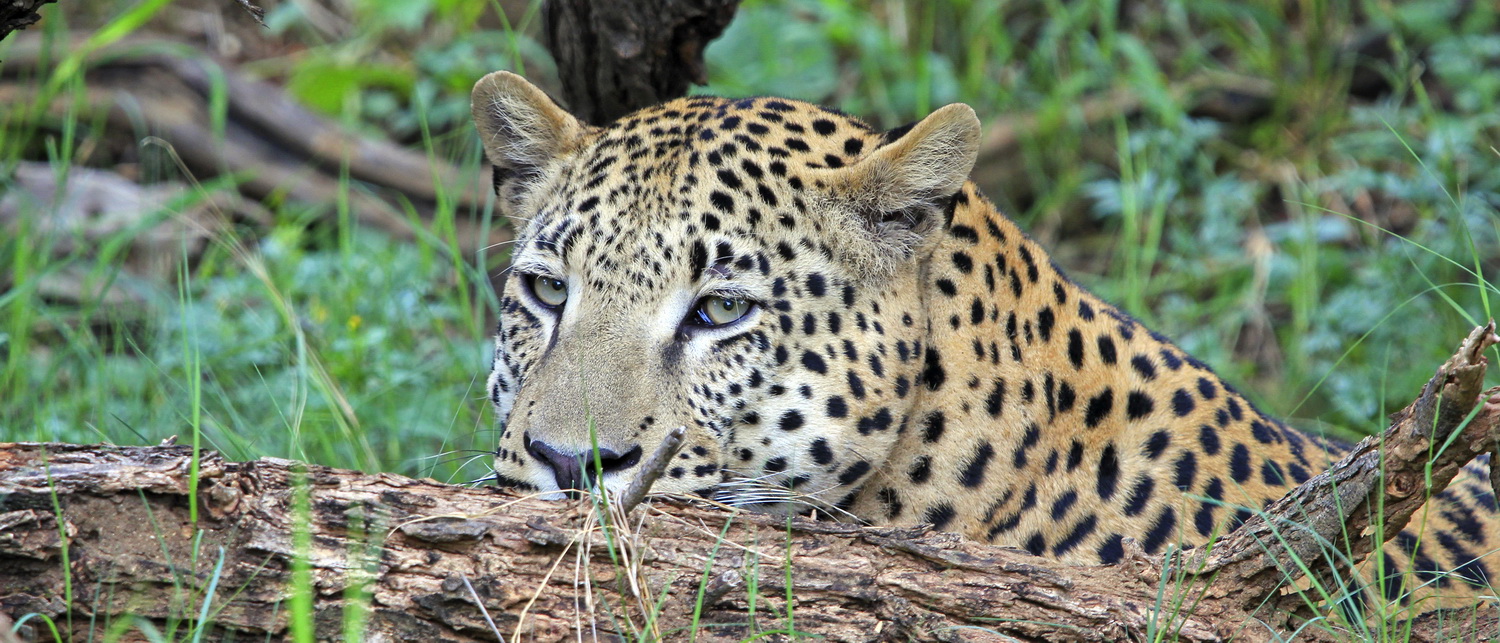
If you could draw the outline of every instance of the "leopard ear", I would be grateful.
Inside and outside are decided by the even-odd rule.
[[[514,212],[511,207],[550,162],[576,148],[587,129],[585,125],[562,108],[546,94],[520,76],[506,71],[498,71],[484,77],[476,83],[472,92],[471,111],[487,157],[494,169],[493,179],[496,192],[508,213]]]
[[[826,172],[824,183],[840,210],[850,210],[877,237],[877,241],[901,258],[908,255],[923,236],[944,226],[943,212],[967,180],[975,162],[980,138],[980,123],[973,109],[963,104],[951,104],[937,110],[919,122],[886,133],[887,143],[851,165]]]

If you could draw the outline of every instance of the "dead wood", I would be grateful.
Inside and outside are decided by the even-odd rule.
[[[1370,528],[1372,499],[1382,498],[1387,536],[1400,530],[1425,495],[1442,490],[1461,464],[1492,447],[1500,431],[1500,390],[1481,391],[1488,348],[1496,342],[1493,323],[1475,330],[1384,435],[1383,468],[1371,437],[1325,474],[1313,478],[1204,554],[1190,550],[1151,558],[1136,547],[1120,565],[1075,567],[921,528],[879,528],[730,512],[704,505],[647,504],[627,517],[584,502],[557,503],[385,474],[367,474],[273,459],[233,464],[208,451],[198,460],[198,523],[189,522],[192,449],[183,446],[133,447],[22,443],[0,445],[0,612],[14,619],[33,612],[49,615],[78,639],[127,613],[184,632],[205,608],[212,617],[211,636],[286,637],[290,631],[288,597],[302,560],[316,589],[312,622],[319,637],[339,636],[350,610],[360,610],[365,634],[383,640],[537,640],[685,638],[696,619],[699,640],[734,640],[787,628],[833,641],[1127,640],[1154,629],[1182,641],[1262,640],[1295,629],[1306,615],[1288,607],[1285,588],[1301,574],[1285,560],[1295,554],[1320,574],[1317,543]],[[1466,610],[1416,618],[1413,641],[1500,635],[1494,614]],[[1355,559],[1365,552],[1356,540],[1342,544]],[[1188,609],[1160,610],[1186,595]]]
[[[0,39],[4,39],[11,32],[26,28],[40,20],[39,10],[43,5],[52,3],[57,0],[4,0],[0,5]]]
[[[42,106],[54,119],[73,118],[83,124],[102,116],[106,128],[95,137],[115,140],[120,147],[132,147],[150,135],[157,138],[197,181],[232,175],[243,179],[236,184],[242,196],[257,201],[287,201],[321,207],[333,217],[331,205],[341,199],[341,173],[347,171],[351,184],[348,194],[350,213],[363,223],[407,240],[421,233],[400,203],[409,203],[421,222],[429,223],[441,200],[456,212],[456,238],[465,253],[508,240],[508,228],[485,224],[481,215],[488,197],[479,172],[466,170],[384,140],[360,135],[295,103],[278,88],[215,62],[210,54],[184,44],[136,36],[91,53],[84,62],[86,87],[77,105],[72,94],[45,100]],[[39,78],[45,78],[55,57],[47,55],[41,36],[19,34],[0,73],[0,105],[33,106],[46,95]],[[222,89],[226,105],[222,132],[215,130],[211,96]],[[62,48],[81,46],[83,35]]]
[[[17,235],[26,229],[31,237],[50,240],[36,248],[64,266],[36,277],[37,293],[54,301],[103,303],[113,316],[138,310],[159,284],[170,282],[183,260],[194,261],[215,235],[225,233],[233,222],[245,222],[268,228],[272,216],[262,207],[230,193],[195,194],[189,186],[173,182],[142,185],[110,171],[77,167],[62,172],[48,163],[18,162],[6,191],[0,192],[0,234]],[[123,273],[96,274],[85,266],[70,265],[69,258],[90,253],[118,239],[125,242],[121,255]],[[0,275],[0,291],[10,286],[7,276]]]
[[[543,5],[543,19],[546,42],[556,60],[562,84],[562,98],[573,113],[594,124],[605,124],[637,109],[653,105],[684,95],[692,83],[705,84],[707,79],[702,52],[709,42],[720,35],[733,16],[739,0],[618,0],[607,2],[588,0],[553,0]]]

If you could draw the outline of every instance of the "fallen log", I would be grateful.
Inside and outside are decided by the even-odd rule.
[[[83,124],[102,119],[106,127],[95,135],[122,147],[134,147],[146,139],[169,150],[194,180],[205,182],[214,177],[235,176],[240,194],[253,201],[288,201],[322,209],[334,218],[333,204],[347,197],[351,217],[403,240],[429,233],[438,208],[452,208],[453,237],[465,254],[509,240],[510,228],[483,218],[489,188],[479,170],[464,171],[447,161],[356,133],[297,104],[276,87],[218,63],[208,53],[185,44],[146,36],[132,36],[90,53],[82,62],[86,89],[77,94],[53,95],[43,82],[61,50],[79,49],[87,37],[77,33],[60,45],[30,33],[16,35],[0,71],[0,104],[43,111],[33,118],[75,119]],[[216,117],[214,105],[222,92],[223,118]],[[341,176],[348,173],[347,190]]]
[[[478,489],[271,459],[237,463],[183,446],[134,447],[23,443],[0,444],[0,616],[45,615],[73,640],[148,624],[159,631],[281,638],[301,628],[324,639],[355,631],[378,640],[567,640],[664,639],[735,640],[778,633],[818,636],[830,641],[1127,640],[1155,632],[1183,641],[1261,640],[1293,631],[1315,615],[1296,607],[1287,585],[1303,573],[1288,558],[1297,556],[1315,574],[1328,574],[1315,547],[1366,531],[1381,516],[1387,537],[1403,527],[1426,495],[1442,490],[1462,464],[1493,447],[1500,436],[1500,389],[1482,390],[1487,350],[1497,342],[1493,323],[1475,330],[1383,435],[1366,440],[1329,471],[1313,478],[1204,553],[1189,550],[1148,557],[1136,546],[1120,565],[1075,567],[921,528],[876,528],[729,511],[703,504],[646,503],[627,515],[596,498],[575,502],[545,502],[494,489]],[[1494,611],[1470,609],[1413,618],[1412,640],[1500,635]],[[1302,630],[1298,638],[1337,639],[1316,627]],[[1364,554],[1355,538],[1348,553],[1352,565]],[[1265,538],[1270,525],[1280,524],[1280,538]],[[22,625],[43,632],[40,618]]]

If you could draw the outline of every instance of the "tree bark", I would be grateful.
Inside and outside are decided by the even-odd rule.
[[[702,51],[710,41],[720,35],[732,18],[739,0],[614,0],[606,3],[593,0],[550,0],[543,7],[543,22],[547,45],[556,59],[564,100],[571,111],[591,124],[605,124],[635,110],[682,96],[692,83],[707,83]]]
[[[2,40],[12,32],[28,27],[40,20],[39,10],[43,5],[52,3],[57,0],[0,0],[0,40]]]
[[[499,490],[458,487],[386,474],[367,474],[273,459],[234,464],[207,450],[199,455],[195,480],[191,447],[132,447],[21,443],[0,445],[0,615],[45,614],[76,640],[134,617],[185,639],[205,613],[209,636],[288,637],[298,619],[290,597],[298,585],[315,587],[306,623],[321,638],[359,630],[370,640],[539,640],[686,639],[696,624],[698,640],[734,640],[777,631],[816,635],[831,641],[1127,640],[1155,631],[1183,641],[1259,640],[1295,630],[1308,615],[1281,591],[1302,572],[1284,562],[1293,554],[1323,575],[1317,540],[1338,542],[1371,526],[1371,506],[1383,506],[1386,535],[1397,533],[1427,495],[1443,488],[1463,463],[1493,447],[1500,436],[1500,388],[1481,392],[1488,347],[1498,341],[1492,324],[1475,330],[1384,435],[1384,462],[1375,437],[1216,544],[1208,557],[1191,550],[1153,558],[1130,546],[1123,563],[1111,566],[1071,566],[921,528],[879,528],[730,512],[706,505],[646,504],[627,517],[590,502],[542,502]],[[1500,634],[1493,612],[1466,610],[1415,618],[1412,641],[1457,636],[1470,640]],[[1267,539],[1267,525],[1280,520],[1303,526]],[[1159,609],[1187,596],[1187,610]],[[1354,559],[1365,553],[1355,538],[1347,550]],[[1429,464],[1428,446],[1447,444]],[[1310,627],[1299,638],[1327,638]]]

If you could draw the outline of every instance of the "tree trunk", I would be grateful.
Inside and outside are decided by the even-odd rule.
[[[546,41],[557,63],[564,101],[572,112],[591,124],[605,124],[635,110],[685,95],[690,83],[707,83],[702,50],[723,31],[732,18],[739,0],[549,0],[542,9]]]
[[[13,31],[24,29],[40,20],[39,10],[43,5],[52,3],[57,0],[0,0],[0,40],[2,40]]]
[[[1282,589],[1302,572],[1281,563],[1290,555],[1318,566],[1317,543],[1368,528],[1371,506],[1383,506],[1387,535],[1403,527],[1426,495],[1444,487],[1462,464],[1493,446],[1500,433],[1500,390],[1481,391],[1488,347],[1498,340],[1491,325],[1476,329],[1384,435],[1384,463],[1375,437],[1217,544],[1208,557],[1189,550],[1152,558],[1129,546],[1123,563],[1111,566],[1071,566],[921,528],[879,528],[730,512],[706,505],[645,504],[627,516],[596,502],[544,502],[493,489],[466,488],[386,474],[367,474],[273,459],[233,464],[206,450],[195,462],[189,446],[130,447],[27,443],[0,445],[0,617],[44,614],[75,641],[114,627],[130,636],[146,623],[176,639],[190,636],[204,614],[209,637],[283,638],[304,626],[323,639],[361,631],[368,640],[587,640],[684,639],[737,640],[778,631],[820,636],[829,641],[1126,640],[1154,631],[1184,641],[1215,641],[1294,631],[1308,615]],[[1498,634],[1495,615],[1471,610],[1417,618],[1412,641],[1457,635],[1469,640]],[[1310,529],[1266,539],[1269,521],[1293,519]],[[296,587],[317,589],[302,612],[295,608]],[[1193,597],[1182,611],[1167,609],[1178,595]],[[1428,446],[1449,443],[1428,465]],[[1267,543],[1283,542],[1287,550],[1266,552]],[[1301,638],[1321,638],[1315,627],[1301,631]],[[1351,558],[1367,553],[1354,538]],[[25,625],[47,635],[40,619]]]

